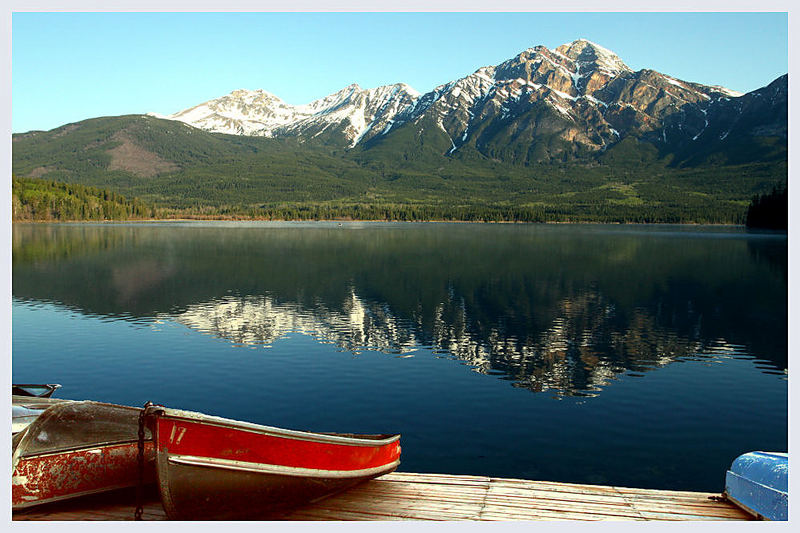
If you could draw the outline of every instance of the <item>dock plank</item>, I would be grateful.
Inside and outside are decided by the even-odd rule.
[[[271,516],[270,520],[339,521],[419,520],[442,521],[517,521],[562,520],[592,521],[605,520],[664,520],[673,521],[696,520],[751,520],[752,517],[729,502],[709,499],[719,494],[562,483],[555,482],[475,476],[394,472],[310,505]],[[42,506],[13,513],[13,520],[88,520],[95,521],[132,520],[135,503],[135,491],[128,490]],[[145,494],[143,520],[167,520],[156,489],[151,486]]]

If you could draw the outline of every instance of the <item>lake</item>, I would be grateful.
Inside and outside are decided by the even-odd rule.
[[[737,227],[695,226],[388,223],[167,222],[126,224],[13,224],[12,377],[15,382],[62,383],[58,396],[141,406],[146,401],[274,426],[315,431],[402,434],[402,471],[482,475],[679,490],[722,491],[726,469],[735,457],[750,450],[787,450],[787,234],[751,233]]]

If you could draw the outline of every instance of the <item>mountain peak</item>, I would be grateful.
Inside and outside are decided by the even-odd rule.
[[[609,74],[616,75],[622,72],[630,72],[631,70],[615,53],[593,42],[583,38],[580,38],[572,42],[564,44],[556,48],[555,51],[573,60],[588,66],[593,66],[598,70],[605,71]]]
[[[241,88],[240,89],[236,89],[228,93],[233,96],[247,96],[260,95],[264,94],[268,95],[272,94],[262,89],[257,89],[253,90]]]
[[[246,89],[238,89],[231,91],[228,95],[221,97],[215,100],[226,99],[232,99],[249,103],[252,103],[258,101],[269,101],[282,102],[282,99],[274,94],[259,88],[254,90]]]
[[[411,96],[415,98],[421,95],[421,93],[409,85],[403,82],[399,82],[391,85],[390,87],[401,91],[405,91],[407,93]]]

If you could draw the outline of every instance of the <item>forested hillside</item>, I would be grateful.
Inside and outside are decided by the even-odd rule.
[[[91,119],[46,131],[13,135],[13,170],[15,175],[94,187],[137,198],[160,209],[160,216],[189,216],[279,219],[323,219],[565,221],[702,223],[743,223],[750,198],[786,184],[787,168],[785,157],[767,161],[675,167],[650,144],[627,138],[601,154],[577,160],[521,164],[488,157],[475,150],[448,155],[435,128],[416,138],[407,130],[397,132],[391,145],[381,144],[347,150],[310,139],[248,137],[205,132],[182,123],[139,115]],[[407,142],[398,137],[410,133]]]
[[[12,177],[12,216],[15,221],[86,220],[122,220],[152,218],[156,216],[154,208],[137,199],[129,200],[116,192],[78,185],[38,179]]]

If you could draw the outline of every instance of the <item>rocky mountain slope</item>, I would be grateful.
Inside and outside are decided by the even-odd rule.
[[[786,78],[775,81],[763,98],[752,93],[746,96],[718,86],[707,86],[678,79],[649,69],[634,72],[614,53],[583,38],[550,50],[542,45],[531,48],[498,65],[483,67],[471,74],[421,95],[406,85],[399,84],[363,90],[355,84],[304,106],[292,106],[264,91],[238,91],[166,117],[214,132],[272,137],[294,136],[307,140],[315,139],[351,148],[359,144],[364,148],[395,140],[419,145],[427,130],[437,130],[441,139],[427,144],[447,155],[476,150],[485,156],[520,163],[585,156],[603,152],[630,136],[656,147],[661,152],[675,152],[683,159],[697,158],[691,148],[707,153],[743,124],[749,123],[768,106],[770,119],[739,133],[786,138]]]

